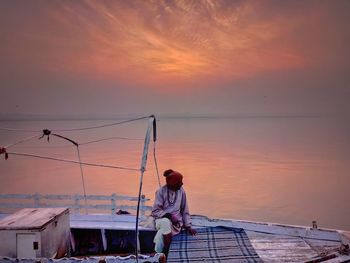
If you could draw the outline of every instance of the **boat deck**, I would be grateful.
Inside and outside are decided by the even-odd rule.
[[[202,227],[221,226],[243,228],[247,234],[252,245],[257,253],[264,262],[306,262],[310,260],[320,259],[332,254],[338,253],[342,244],[346,244],[350,240],[345,237],[350,233],[345,232],[342,234],[334,230],[310,229],[311,228],[251,222],[228,220],[212,220],[202,216],[193,216],[193,225],[198,228]],[[135,230],[135,216],[129,215],[71,215],[71,228],[78,229],[93,229]],[[140,226],[139,230],[154,231],[153,228]],[[346,256],[343,260],[350,260],[350,256]],[[334,262],[329,260],[320,262]],[[338,262],[348,262],[346,261],[335,261]]]
[[[244,229],[255,251],[264,262],[324,262],[328,263],[337,262],[350,262],[349,250],[347,246],[350,244],[349,240],[350,232],[322,229],[312,229],[305,227],[282,225],[234,220],[216,219],[212,219],[202,216],[193,216],[193,225],[195,228],[214,227],[219,226],[239,228]],[[70,227],[72,231],[87,231],[92,230],[101,235],[101,240],[106,249],[106,234],[109,231],[122,231],[134,233],[135,225],[135,216],[131,215],[86,214],[70,214]],[[140,226],[139,229],[143,232],[156,233],[152,227]],[[152,239],[148,238],[148,243],[152,243]],[[4,217],[4,215],[0,215],[0,219]]]
[[[247,234],[252,245],[257,253],[264,262],[324,262],[328,263],[335,262],[350,262],[350,255],[344,255],[342,259],[339,252],[349,253],[348,244],[349,246],[349,232],[324,229],[314,229],[301,226],[295,226],[245,221],[237,220],[215,219],[211,219],[201,216],[193,216],[194,225],[205,226],[223,226],[243,228]],[[328,260],[324,260],[328,256],[332,257]],[[328,261],[338,259],[341,261]]]

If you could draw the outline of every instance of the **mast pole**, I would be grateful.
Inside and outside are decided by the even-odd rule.
[[[135,251],[136,257],[136,262],[138,262],[138,256],[140,248],[139,247],[139,232],[138,225],[139,217],[140,203],[142,192],[143,177],[145,170],[146,172],[147,157],[150,139],[152,128],[156,127],[155,123],[156,121],[155,116],[151,115],[149,118],[148,126],[144,142],[143,155],[142,155],[140,171],[141,171],[140,180],[139,190],[137,207],[136,222],[136,229],[135,233],[136,235],[135,239],[136,247]],[[155,129],[153,131],[154,138],[156,134],[156,133]]]

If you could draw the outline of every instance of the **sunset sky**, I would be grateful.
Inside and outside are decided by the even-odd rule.
[[[0,2],[0,116],[15,114],[86,115],[96,116],[126,114],[143,114],[248,115],[299,115],[350,114],[350,1],[257,1],[209,0],[167,1],[163,0],[115,1],[69,1],[5,0]]]

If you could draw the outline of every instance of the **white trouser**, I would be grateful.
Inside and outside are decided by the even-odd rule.
[[[157,232],[154,238],[155,248],[155,252],[160,253],[162,253],[164,248],[164,240],[163,235],[166,235],[171,233],[172,231],[172,225],[171,221],[167,218],[162,218],[160,219],[156,219],[155,221],[155,225]]]

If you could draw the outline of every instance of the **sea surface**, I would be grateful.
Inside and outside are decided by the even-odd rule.
[[[180,171],[184,176],[184,187],[187,193],[191,214],[204,214],[209,217],[226,218],[311,226],[313,219],[321,227],[350,230],[350,126],[346,118],[314,116],[237,116],[239,117],[207,118],[159,118],[157,125],[157,140],[155,147],[157,160],[160,173],[169,168]],[[123,167],[140,168],[144,139],[148,123],[147,119],[115,126],[78,131],[59,131],[59,130],[94,126],[117,122],[118,120],[5,121],[0,121],[0,127],[5,128],[31,130],[38,132],[8,131],[0,130],[0,146],[6,146],[33,135],[40,136],[44,128],[82,144],[79,148],[82,161]],[[39,193],[64,194],[83,193],[82,183],[79,165],[30,157],[10,155],[7,161],[2,154],[0,160],[0,193]],[[113,193],[137,196],[140,182],[140,172],[117,169],[83,166],[87,194],[109,194]],[[41,139],[35,138],[8,148],[8,152],[26,153],[72,160],[78,160],[76,147],[69,141],[51,135],[48,142],[47,136]],[[155,191],[159,188],[153,155],[153,141],[148,152],[147,169],[144,176],[143,193],[153,201]],[[161,184],[165,178],[160,174]]]

